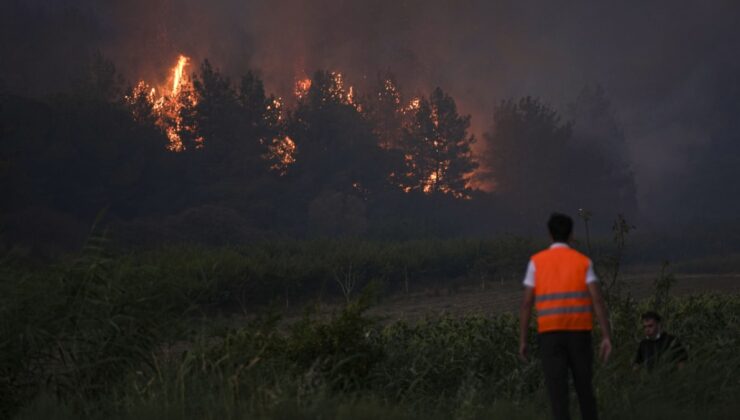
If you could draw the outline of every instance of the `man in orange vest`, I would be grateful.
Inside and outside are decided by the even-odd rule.
[[[554,420],[570,420],[568,374],[570,369],[578,397],[581,415],[584,420],[597,420],[597,412],[592,383],[592,370],[593,352],[591,338],[594,311],[601,327],[602,337],[599,354],[605,363],[612,351],[610,326],[604,301],[590,259],[569,247],[568,242],[572,239],[573,221],[568,215],[553,213],[547,223],[552,241],[551,247],[531,257],[524,282],[525,290],[520,312],[520,358],[526,361],[529,352],[527,340],[531,309],[534,304],[537,312],[538,336],[546,385]]]

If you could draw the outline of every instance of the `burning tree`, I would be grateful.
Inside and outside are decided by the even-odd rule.
[[[383,151],[379,146],[371,126],[358,111],[353,97],[345,87],[342,75],[336,72],[319,71],[314,74],[308,92],[300,98],[297,107],[290,117],[288,134],[296,146],[295,165],[304,182],[317,188],[327,188],[361,195],[369,191],[376,191],[385,186],[388,170]]]
[[[376,89],[358,102],[353,86],[347,87],[342,73],[334,71],[319,71],[311,78],[299,78],[294,86],[295,108],[291,111],[284,110],[282,99],[266,95],[261,81],[249,72],[237,88],[206,60],[198,73],[188,77],[189,59],[181,54],[166,85],[156,88],[140,81],[126,98],[135,120],[155,124],[167,135],[171,152],[197,152],[206,158],[211,175],[245,173],[244,168],[268,167],[282,176],[295,168],[309,184],[334,184],[333,189],[341,191],[346,188],[362,196],[392,185],[406,192],[417,191],[427,194],[444,193],[459,199],[469,197],[468,176],[477,167],[470,148],[475,139],[467,134],[471,117],[458,115],[454,100],[437,88],[429,99],[415,98],[405,103],[392,75],[379,76]]]
[[[281,162],[286,165],[294,161],[287,148],[278,150],[274,147],[285,138],[281,133],[283,109],[280,100],[266,95],[262,81],[250,72],[242,77],[237,88],[206,60],[202,64],[199,72],[189,76],[185,70],[191,61],[182,54],[173,70],[168,85],[156,88],[141,80],[125,98],[135,121],[157,125],[169,138],[169,150],[175,152],[197,152],[203,155],[212,175],[238,174],[253,174],[267,163]]]
[[[380,146],[385,149],[398,148],[403,134],[403,130],[406,113],[402,101],[401,94],[394,77],[391,73],[383,75],[378,75],[375,86],[371,94],[366,97],[364,101],[366,105],[363,111],[364,116],[372,124],[374,132],[378,138]]]
[[[280,131],[281,117],[280,103],[274,98],[265,96],[262,81],[250,72],[241,78],[238,88],[234,87],[230,81],[217,70],[213,69],[208,61],[205,61],[193,84],[198,101],[192,109],[191,121],[196,139],[202,139],[203,153],[211,165],[213,174],[232,175],[253,175],[264,166],[264,158],[268,153],[269,147]]]
[[[471,146],[476,140],[466,132],[470,125],[470,116],[459,116],[454,100],[437,87],[429,99],[421,98],[410,125],[404,129],[402,148],[405,157],[406,171],[403,187],[405,191],[420,191],[428,194],[439,193],[450,194],[457,198],[468,197],[471,191],[467,186],[468,178],[478,165],[473,158]]]
[[[176,65],[172,68],[168,83],[157,88],[152,86],[144,81],[139,81],[125,98],[135,119],[141,122],[152,122],[165,132],[169,140],[168,150],[179,152],[185,150],[185,146],[182,141],[183,134],[192,133],[193,127],[185,124],[184,119],[197,103],[197,99],[192,88],[192,82],[185,69],[190,63],[190,58],[180,54]]]

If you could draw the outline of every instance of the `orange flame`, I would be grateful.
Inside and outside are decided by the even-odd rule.
[[[354,104],[354,90],[353,86],[350,86],[348,90],[348,92],[346,96],[346,102],[349,104]]]
[[[171,92],[172,96],[176,96],[180,91],[182,86],[183,80],[183,73],[184,69],[189,63],[189,58],[183,55],[178,56],[178,61],[173,71],[173,82]]]
[[[396,107],[399,107],[401,103],[400,92],[399,94],[398,89],[394,83],[391,79],[385,79],[383,82],[384,89],[387,94],[391,96],[393,103]],[[382,96],[382,93],[378,93],[379,96]]]
[[[277,138],[273,140],[273,144],[269,147],[270,153],[269,153],[273,158],[275,162],[271,165],[270,169],[277,171],[281,176],[285,174],[289,166],[295,163],[296,143],[287,135],[284,137],[279,139]]]
[[[313,81],[309,78],[303,78],[296,81],[295,86],[294,92],[295,96],[299,99],[303,99],[308,93],[310,89]]]
[[[418,98],[413,98],[409,103],[405,109],[408,112],[414,111],[419,109],[421,104],[421,100]]]
[[[360,112],[362,108],[362,105],[356,102],[354,87],[350,86],[346,90],[344,83],[344,75],[340,72],[330,70],[329,75],[333,83],[331,84],[327,93],[332,100],[355,107]],[[294,90],[295,97],[299,100],[305,98],[312,86],[313,81],[309,78],[296,79]]]
[[[141,80],[133,89],[130,95],[125,98],[131,105],[142,97],[149,104],[156,119],[156,125],[162,129],[169,139],[168,150],[179,152],[185,150],[180,134],[183,130],[193,131],[193,127],[185,127],[182,120],[181,111],[186,107],[191,107],[197,105],[197,99],[192,89],[192,83],[184,69],[190,64],[190,58],[179,54],[177,62],[171,70],[171,83],[163,85],[158,89]],[[197,147],[202,147],[203,140],[200,136],[196,141]]]

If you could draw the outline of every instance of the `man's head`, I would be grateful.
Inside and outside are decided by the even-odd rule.
[[[659,335],[661,331],[661,325],[660,327],[661,317],[657,312],[649,311],[642,314],[641,318],[644,332],[646,336],[650,339],[656,339]]]
[[[552,213],[548,221],[547,226],[553,241],[556,242],[562,242],[566,243],[570,240],[573,228],[573,221],[568,215],[557,213]]]

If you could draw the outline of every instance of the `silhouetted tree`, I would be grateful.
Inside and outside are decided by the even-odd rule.
[[[77,80],[76,93],[77,95],[90,97],[89,99],[103,102],[118,103],[123,101],[124,97],[123,93],[124,83],[124,79],[116,70],[114,63],[105,57],[99,52],[95,52],[85,68],[85,72],[80,79]]]
[[[406,175],[406,165],[404,159],[403,143],[404,129],[411,121],[412,113],[405,109],[401,93],[393,75],[388,72],[378,76],[370,94],[364,97],[362,103],[362,112],[366,120],[370,123],[381,148],[385,151],[385,156],[389,170],[388,175],[390,183],[397,187],[403,186]]]
[[[410,125],[404,130],[403,147],[407,168],[406,189],[412,191],[422,191],[426,193],[440,193],[451,194],[457,197],[467,196],[471,191],[466,187],[467,177],[479,166],[472,157],[471,145],[476,141],[467,131],[470,125],[470,116],[459,116],[454,100],[437,87],[428,101],[423,97]]]
[[[73,93],[57,95],[45,102],[27,101],[19,102],[11,100],[9,106],[19,113],[14,119],[13,129],[3,133],[2,142],[13,155],[9,160],[13,162],[15,179],[23,179],[29,194],[24,197],[14,197],[13,201],[20,199],[20,206],[38,206],[89,220],[106,207],[113,216],[130,218],[152,210],[151,206],[163,179],[161,173],[167,139],[151,126],[136,122],[120,97],[112,96],[119,79],[112,64],[96,57],[92,67],[102,71],[91,72]]]
[[[248,138],[259,139],[261,144],[266,144],[269,139],[276,136],[281,129],[281,122],[282,104],[273,96],[267,96],[265,92],[263,82],[251,71],[244,75],[241,79],[238,91],[238,98],[242,114],[243,125]]]
[[[193,86],[197,101],[193,108],[193,118],[192,125],[195,129],[195,134],[204,144],[204,151],[218,160],[229,154],[240,134],[238,122],[240,108],[236,93],[233,89],[228,78],[224,77],[220,72],[212,67],[207,59],[201,65],[199,74],[193,80]]]
[[[535,220],[556,209],[574,214],[580,208],[585,208],[609,221],[617,213],[635,210],[635,189],[632,174],[626,161],[609,150],[617,148],[623,139],[604,98],[604,96],[583,96],[571,108],[579,118],[575,125],[583,129],[574,137],[574,123],[570,121],[564,122],[555,110],[535,98],[525,97],[516,102],[511,100],[503,101],[494,111],[492,128],[485,135],[488,145],[484,160],[487,169],[481,176],[496,184],[496,193],[524,219]]]
[[[289,134],[296,144],[296,162],[293,169],[315,193],[325,188],[363,195],[386,187],[389,168],[385,159],[385,153],[380,147],[370,125],[352,104],[348,103],[344,89],[336,75],[328,72],[317,72],[313,78],[311,87],[305,98],[301,100],[291,117]]]
[[[568,106],[569,116],[573,122],[572,150],[576,161],[574,175],[579,180],[583,206],[610,220],[616,212],[636,217],[637,209],[636,186],[627,151],[624,132],[616,119],[610,103],[603,89],[599,85],[584,87],[574,102]]]
[[[188,118],[184,119],[184,128],[183,139],[188,138],[187,144],[190,151],[200,156],[207,183],[217,183],[218,187],[211,190],[238,189],[232,192],[222,191],[228,195],[237,196],[243,191],[251,191],[250,184],[266,173],[268,165],[264,158],[267,147],[279,130],[280,110],[275,108],[274,98],[265,96],[262,82],[250,72],[243,76],[237,88],[206,60],[201,66],[200,73],[192,80],[195,97],[195,105],[187,109]]]
[[[395,81],[395,77],[389,73],[378,75],[369,95],[366,96],[363,101],[363,113],[371,124],[381,146],[385,149],[399,148],[403,134],[404,118],[405,114],[402,99],[401,93]]]
[[[241,153],[250,157],[241,163],[249,165],[263,172],[278,160],[281,156],[276,156],[273,152],[276,143],[284,139],[285,125],[282,117],[284,112],[282,103],[272,95],[267,96],[265,92],[263,82],[251,71],[242,77],[238,92],[238,98],[241,109],[241,121],[242,135],[249,140],[245,143]]]
[[[688,147],[686,160],[675,177],[665,184],[665,188],[671,191],[671,196],[663,200],[660,216],[663,221],[677,219],[691,223],[704,229],[710,223],[719,227],[718,231],[725,233],[740,222],[740,183],[735,181],[740,178],[740,121],[737,117],[740,86],[737,82],[740,65],[735,64],[724,67],[715,74],[702,96],[703,115],[692,112],[686,117],[689,124],[696,124],[702,120],[706,129],[702,132],[703,140]],[[732,246],[729,240],[718,241],[719,245],[727,249]],[[740,237],[735,229],[735,238]]]
[[[530,97],[524,97],[518,101],[508,100],[502,102],[494,109],[492,129],[484,135],[488,146],[482,159],[486,167],[485,173],[480,175],[485,179],[496,184],[496,192],[500,195],[525,218],[539,217],[557,208],[566,209],[567,198],[575,186],[568,184],[568,178],[565,174],[569,169],[567,155],[568,142],[571,136],[571,123],[562,123],[557,112],[537,99]]]

